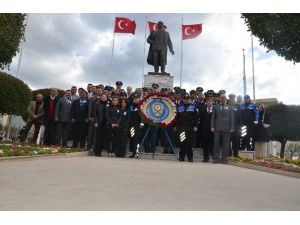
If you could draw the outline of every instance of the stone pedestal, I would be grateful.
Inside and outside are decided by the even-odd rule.
[[[156,83],[157,84],[159,85],[159,89],[163,88],[172,89],[173,91],[174,77],[175,76],[165,75],[166,74],[162,75],[161,73],[154,74],[156,73],[149,73],[148,75],[144,75],[144,87],[151,88],[152,88],[152,84]]]

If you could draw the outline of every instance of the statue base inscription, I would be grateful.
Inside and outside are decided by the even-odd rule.
[[[156,83],[157,84],[159,85],[159,89],[164,88],[170,89],[173,90],[174,80],[174,76],[166,75],[167,74],[155,73],[149,73],[148,75],[144,75],[144,87],[151,88],[152,88],[152,84]]]

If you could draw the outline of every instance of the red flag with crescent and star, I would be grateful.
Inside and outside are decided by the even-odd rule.
[[[202,24],[193,24],[191,25],[182,25],[182,40],[191,39],[195,38],[199,35],[201,34],[202,30]]]
[[[152,22],[148,21],[149,32],[151,33],[152,31],[157,30],[157,23]],[[164,30],[168,29],[166,28],[168,27],[164,25]]]
[[[116,17],[115,22],[115,27],[114,32],[117,33],[130,33],[135,34],[136,24],[134,20],[131,20],[127,18],[120,17]]]

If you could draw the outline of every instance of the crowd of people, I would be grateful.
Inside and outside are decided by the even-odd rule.
[[[158,84],[153,84],[151,88],[138,88],[134,90],[129,85],[125,90],[121,81],[116,81],[116,88],[109,86],[88,84],[86,89],[73,86],[65,92],[63,97],[57,97],[57,88],[52,88],[49,97],[38,93],[28,108],[28,117],[26,125],[21,133],[21,141],[25,141],[29,131],[34,124],[35,131],[31,142],[36,143],[41,125],[45,126],[43,142],[44,145],[59,145],[63,147],[67,147],[67,141],[72,141],[72,148],[80,148],[94,152],[96,156],[102,156],[104,151],[111,157],[125,157],[127,143],[129,147],[130,157],[135,157],[136,151],[149,125],[143,122],[138,111],[138,103],[150,93],[163,93],[168,95],[176,102],[178,114],[176,122],[166,129],[167,135],[175,146],[179,146],[179,161],[184,161],[186,156],[189,162],[193,162],[195,147],[202,147],[204,155],[203,161],[208,162],[211,155],[214,163],[225,162],[229,156],[239,157],[239,150],[254,150],[257,157],[264,157],[264,143],[268,141],[265,125],[271,123],[262,103],[258,105],[252,102],[249,95],[243,97],[229,94],[227,98],[225,89],[215,92],[211,90],[204,91],[202,86],[188,92],[184,89],[175,86],[173,90],[160,88]],[[164,153],[172,153],[173,149],[164,134],[162,129],[150,129],[150,133],[144,143],[143,148],[144,152],[155,152],[158,145],[162,145]]]

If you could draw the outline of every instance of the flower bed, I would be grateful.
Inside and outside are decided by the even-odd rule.
[[[49,146],[34,145],[26,143],[0,143],[0,158],[3,157],[24,156],[44,155],[48,155],[61,153],[65,153],[78,152],[82,151],[81,149],[65,148],[54,146],[49,147]]]
[[[231,157],[230,160],[236,162],[246,163],[259,166],[275,169],[276,169],[289,172],[300,173],[300,160],[285,159],[275,158],[267,158],[259,159],[239,158],[235,158]]]

